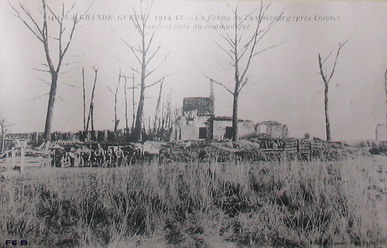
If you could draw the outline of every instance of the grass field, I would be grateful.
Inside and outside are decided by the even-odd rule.
[[[339,162],[313,162],[249,163],[245,162],[227,163],[193,163],[160,165],[156,163],[122,168],[66,168],[33,169],[24,174],[3,179],[0,183],[0,240],[16,238],[28,240],[32,247],[238,247],[258,247],[263,246],[284,247],[337,246],[374,246],[381,247],[387,244],[387,159],[383,157],[361,157],[356,159]]]

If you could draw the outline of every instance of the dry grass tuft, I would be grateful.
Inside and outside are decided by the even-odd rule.
[[[272,246],[299,247],[345,245],[387,245],[387,226],[386,173],[385,162],[359,158],[342,162],[300,162],[262,163],[256,164],[240,162],[230,163],[191,163],[167,165],[154,164],[111,169],[93,168],[51,169],[45,172],[34,170],[24,175],[0,182],[0,236],[8,239],[14,237],[28,240],[32,244],[53,247],[202,247]]]

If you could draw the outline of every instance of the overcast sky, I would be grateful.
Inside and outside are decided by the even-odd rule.
[[[326,56],[343,41],[350,39],[341,52],[335,73],[332,79],[329,96],[331,126],[333,139],[340,140],[363,139],[374,139],[376,124],[385,122],[385,111],[384,74],[387,67],[387,2],[358,3],[354,2],[273,2],[266,16],[277,16],[284,10],[283,20],[278,22],[259,44],[259,50],[276,45],[255,58],[248,73],[249,80],[240,97],[240,118],[257,121],[275,120],[288,125],[291,136],[301,137],[308,132],[313,136],[325,138],[323,91],[324,87],[319,73],[318,54]],[[54,113],[53,130],[74,131],[82,129],[82,86],[81,67],[85,68],[88,97],[91,91],[93,76],[93,66],[99,69],[96,93],[95,116],[95,129],[112,129],[114,116],[114,98],[106,87],[115,88],[118,81],[119,68],[125,75],[132,75],[131,67],[138,68],[135,58],[121,38],[131,44],[138,44],[139,37],[128,18],[132,7],[138,7],[138,2],[121,0],[105,1],[95,1],[88,13],[88,20],[81,21],[64,62],[72,64],[63,67],[58,92]],[[155,35],[153,51],[162,44],[159,55],[150,66],[157,66],[169,52],[168,60],[149,79],[149,84],[167,74],[162,99],[171,98],[174,106],[181,108],[183,97],[208,96],[209,82],[202,74],[207,75],[232,87],[233,71],[227,56],[217,46],[215,41],[225,45],[220,35],[209,26],[221,24],[214,17],[225,18],[232,15],[225,2],[188,1],[157,1],[153,4],[151,25],[161,25]],[[6,12],[11,10],[6,0],[0,0],[0,113],[0,118],[4,118],[8,123],[17,123],[9,129],[13,132],[43,131],[47,106],[48,96],[34,99],[48,92],[49,86],[43,81],[49,79],[49,75],[32,68],[44,68],[39,63],[46,63],[42,45],[20,21]],[[232,99],[229,93],[219,86],[215,86],[215,115],[232,115]],[[155,114],[158,86],[147,89],[145,113],[147,119]],[[120,128],[124,128],[124,103],[122,81],[118,105]],[[257,6],[257,1],[240,2],[240,14],[244,16]],[[39,17],[40,0],[23,1],[34,16]],[[84,13],[91,1],[80,1],[72,13]],[[248,21],[242,31],[246,40],[255,26],[253,21]],[[57,12],[60,8],[60,0],[49,0],[49,4]],[[55,41],[51,40],[51,52],[55,53]],[[50,30],[57,31],[50,21]],[[70,1],[66,1],[66,7],[72,6]],[[194,25],[201,25],[202,29],[195,29]],[[222,21],[226,25],[233,23],[229,21]],[[98,20],[103,15],[107,20]],[[157,16],[163,21],[154,21]]]

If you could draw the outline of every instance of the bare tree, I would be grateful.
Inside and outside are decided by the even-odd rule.
[[[82,91],[83,95],[82,93],[83,99],[83,123],[84,131],[86,131],[86,96],[85,79],[85,72],[83,67],[82,69]]]
[[[151,64],[157,56],[161,48],[161,44],[154,49],[153,44],[155,35],[155,31],[146,30],[152,8],[152,3],[146,7],[142,6],[144,1],[140,0],[140,4],[139,11],[133,8],[132,11],[134,18],[131,19],[134,26],[140,37],[140,44],[135,46],[130,44],[123,39],[122,40],[130,50],[136,59],[140,68],[141,69],[130,68],[134,71],[140,74],[140,93],[133,133],[133,136],[136,141],[142,141],[142,134],[144,119],[143,121],[144,111],[145,93],[146,89],[159,83],[163,80],[162,78],[150,83],[148,79],[164,62],[167,59],[168,55],[157,65],[151,68]]]
[[[132,94],[132,130],[134,130],[136,116],[135,109],[135,103],[136,105],[135,100],[135,78],[133,74],[132,77],[132,88],[131,86]]]
[[[222,22],[220,24],[221,29],[215,29],[221,37],[225,43],[225,45],[215,42],[218,47],[226,54],[233,68],[234,75],[233,80],[233,88],[229,88],[226,83],[220,82],[205,75],[204,76],[222,87],[233,96],[232,126],[233,130],[232,140],[235,141],[238,139],[238,106],[240,93],[248,82],[249,82],[248,73],[254,58],[263,52],[277,46],[276,44],[258,51],[258,45],[261,41],[269,32],[284,13],[281,13],[279,17],[265,25],[263,23],[266,13],[272,3],[265,4],[261,1],[258,7],[254,9],[243,18],[241,18],[239,11],[239,2],[235,8],[231,7],[226,1],[227,6],[232,12],[234,24],[230,32]],[[253,33],[246,38],[242,32],[240,32],[243,24],[250,19],[254,19],[255,27]]]
[[[128,96],[127,89],[132,90],[132,129],[134,129],[135,117],[135,93],[134,95],[135,89],[139,87],[139,85],[135,85],[134,75],[131,76],[133,77],[124,76],[126,75],[121,74],[121,78],[124,78],[124,91],[125,109],[125,120],[126,132],[129,133],[129,126],[128,107]],[[132,79],[132,87],[127,87],[128,79]]]
[[[116,87],[114,91],[108,86],[107,87],[109,91],[113,94],[114,98],[114,132],[117,132],[117,130],[120,120],[118,119],[117,112],[118,94],[119,89],[120,87],[121,75],[121,71],[120,69],[118,80]]]
[[[94,105],[95,91],[97,80],[98,73],[98,69],[97,69],[93,67],[94,73],[94,80],[91,94],[90,98],[89,109],[88,117],[87,119],[85,131],[87,132],[89,127],[89,123],[91,124],[91,128],[93,132],[94,130]]]
[[[155,116],[154,120],[153,131],[156,132],[157,128],[157,126],[159,114],[161,99],[163,86],[164,82],[164,79],[160,84],[159,92],[157,101],[156,105]]]
[[[324,58],[323,59],[319,52],[318,57],[318,58],[320,74],[322,78],[324,85],[324,101],[325,119],[326,133],[326,137],[327,141],[331,141],[331,131],[330,126],[329,111],[328,107],[329,99],[328,95],[329,91],[329,84],[335,72],[340,51],[344,45],[348,42],[348,40],[343,43],[339,43],[331,70],[328,73],[328,70],[326,66],[324,66],[327,61],[334,52],[337,49],[334,49],[330,52],[328,56]]]
[[[42,0],[40,13],[42,18],[41,24],[38,17],[32,15],[32,14],[23,4],[19,3],[18,9],[9,2],[10,7],[14,10],[11,14],[18,18],[38,40],[42,43],[47,64],[43,64],[46,68],[43,70],[39,70],[49,73],[51,77],[50,88],[45,125],[44,136],[46,139],[50,139],[52,127],[53,112],[56,96],[59,77],[65,56],[72,42],[77,25],[80,20],[76,15],[73,17],[71,27],[66,27],[65,22],[66,18],[74,8],[75,4],[66,10],[64,2],[62,5],[60,14],[55,13],[47,4],[46,0]],[[51,14],[57,26],[57,30],[49,28],[48,21],[48,14]],[[52,50],[53,48],[51,41],[56,42],[56,50],[57,56],[53,56]]]
[[[122,76],[124,79],[124,92],[125,108],[125,132],[128,133],[129,133],[129,127],[128,110],[128,106],[127,89],[127,77],[123,76]]]
[[[172,133],[174,122],[180,115],[181,111],[181,109],[177,109],[177,108],[172,106],[171,99],[171,95],[169,95],[168,99],[167,99],[165,104],[163,103],[163,113],[161,123],[162,127],[161,129],[163,132],[163,137],[161,137],[165,140],[169,140]]]

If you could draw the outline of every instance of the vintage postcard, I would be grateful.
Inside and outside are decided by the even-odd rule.
[[[26,1],[0,0],[0,243],[2,247],[315,247],[387,246],[387,21],[387,2],[211,1],[147,1],[135,0],[91,1],[34,0]]]

